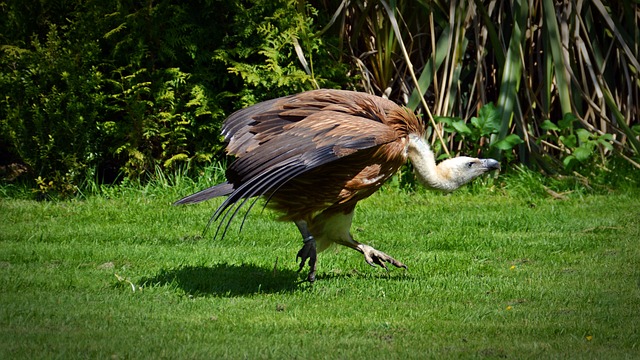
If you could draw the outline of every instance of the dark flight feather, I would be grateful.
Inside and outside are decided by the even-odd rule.
[[[225,182],[214,186],[200,191],[194,194],[190,195],[175,202],[173,205],[192,204],[197,203],[216,197],[230,195],[233,191],[233,184],[227,183],[229,182]]]

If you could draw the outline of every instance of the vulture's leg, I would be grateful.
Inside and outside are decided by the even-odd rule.
[[[401,262],[398,261],[385,253],[365,244],[362,244],[354,240],[350,235],[348,241],[336,241],[336,243],[349,247],[360,252],[365,256],[365,260],[368,264],[373,266],[378,265],[387,270],[385,263],[389,263],[399,268],[407,268],[407,266]]]
[[[302,270],[308,258],[309,262],[310,271],[308,275],[307,280],[312,283],[315,281],[316,271],[316,265],[317,255],[316,242],[314,238],[308,228],[307,222],[303,220],[300,220],[295,222],[303,238],[303,246],[297,254],[296,260],[300,258],[301,259],[300,266],[298,272]]]
[[[407,266],[388,255],[368,245],[362,244],[354,240],[350,232],[354,207],[343,210],[327,210],[314,218],[312,229],[318,243],[321,251],[332,242],[351,248],[363,254],[367,263],[373,266],[378,265],[386,269],[388,268],[385,263],[389,263],[397,267],[407,268]]]

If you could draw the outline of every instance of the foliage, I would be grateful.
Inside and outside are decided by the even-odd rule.
[[[330,37],[316,37],[314,19],[318,12],[311,6],[293,1],[232,1],[206,0],[179,4],[167,0],[135,2],[105,2],[94,0],[63,4],[47,0],[30,7],[17,0],[3,3],[0,87],[4,96],[0,101],[0,145],[8,155],[1,165],[25,163],[39,193],[74,193],[80,183],[93,178],[112,183],[116,178],[145,179],[159,167],[165,171],[171,171],[188,163],[203,165],[224,158],[220,126],[225,117],[234,110],[261,100],[316,87],[349,87],[345,67],[337,64],[329,53]]]
[[[486,155],[503,156],[540,169],[548,173],[569,173],[577,171],[589,174],[594,166],[605,166],[612,154],[618,154],[640,169],[640,139],[634,130],[639,124],[640,83],[634,80],[639,67],[640,10],[635,2],[555,2],[548,0],[453,1],[448,3],[437,1],[376,0],[372,1],[351,1],[341,10],[338,31],[344,36],[346,53],[360,73],[364,89],[390,98],[426,114],[425,119],[433,128],[432,139],[449,157],[449,149],[465,153],[488,151]],[[562,143],[556,132],[549,132],[542,124],[555,123],[567,116],[574,116],[573,133],[582,137],[575,143]],[[469,123],[494,102],[498,117],[498,130],[484,131]],[[338,8],[334,1],[326,11]]]
[[[572,114],[567,113],[562,120],[558,121],[557,125],[550,120],[546,120],[541,124],[541,128],[549,133],[540,137],[541,143],[547,139],[557,139],[561,148],[564,153],[562,160],[566,170],[570,171],[582,164],[588,163],[598,152],[604,158],[604,151],[613,151],[613,135],[606,133],[601,135],[590,132],[583,128],[575,128],[575,124],[579,119]]]
[[[238,2],[229,35],[224,40],[225,46],[215,52],[214,59],[226,65],[230,73],[239,77],[244,86],[237,94],[239,107],[243,107],[265,100],[317,88],[330,88],[342,85],[322,76],[326,74],[345,84],[349,82],[346,76],[346,67],[332,60],[325,43],[332,39],[315,36],[314,19],[318,13],[311,5],[293,0],[280,0],[278,1],[254,1],[249,7]]]
[[[512,155],[508,151],[512,150],[515,146],[523,142],[521,138],[516,134],[511,134],[501,140],[491,143],[490,141],[491,137],[499,133],[500,127],[500,113],[492,103],[488,103],[479,110],[477,117],[473,117],[467,122],[459,118],[443,117],[436,117],[436,122],[443,124],[443,131],[451,135],[452,143],[457,142],[461,142],[470,145],[470,154],[478,155],[483,153],[487,154],[496,149],[506,152],[507,156]]]
[[[128,178],[138,178],[151,171],[156,164],[168,170],[172,169],[179,163],[194,160],[198,162],[207,162],[211,160],[216,150],[220,151],[219,132],[219,124],[212,123],[213,113],[210,108],[209,99],[203,87],[190,81],[190,75],[177,68],[169,68],[149,74],[143,69],[129,75],[120,74],[120,81],[112,80],[111,85],[117,89],[110,97],[110,107],[113,112],[113,120],[103,122],[100,128],[105,141],[113,146],[110,150],[112,154],[127,159],[121,169]],[[209,138],[209,149],[194,149],[189,145],[192,140]],[[215,109],[217,117],[223,118],[221,109]]]
[[[234,0],[201,0],[179,3],[168,0],[62,2],[51,0],[32,2],[9,0],[0,4],[0,128],[1,168],[19,167],[39,194],[74,193],[80,183],[96,178],[108,183],[123,179],[145,179],[156,172],[185,168],[197,174],[197,168],[224,158],[220,124],[233,111],[260,101],[313,88],[353,88],[382,95],[420,112],[430,127],[430,143],[445,157],[462,153],[498,157],[509,163],[518,162],[549,174],[576,174],[595,176],[594,169],[609,169],[615,156],[640,169],[639,85],[637,79],[640,10],[635,2],[590,1],[557,3],[550,0],[433,1],[383,0],[364,1]],[[4,182],[17,177],[3,175]]]
[[[0,89],[2,89],[0,129],[5,142],[11,145],[8,150],[9,157],[27,163],[38,180],[38,189],[42,192],[54,191],[64,193],[73,193],[72,185],[86,177],[92,177],[92,171],[101,150],[95,140],[98,135],[95,119],[106,111],[105,96],[102,92],[104,78],[94,65],[99,55],[99,50],[95,43],[73,43],[60,34],[75,30],[71,25],[61,27],[51,24],[43,41],[35,37],[31,38],[29,50],[15,46],[4,48],[4,53],[0,60],[0,67],[6,70],[0,74]]]

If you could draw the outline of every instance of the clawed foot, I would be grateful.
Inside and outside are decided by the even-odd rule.
[[[379,251],[372,247],[364,244],[359,244],[358,249],[364,254],[365,260],[367,263],[373,266],[378,265],[386,269],[388,269],[384,262],[394,265],[395,267],[408,269],[406,265],[396,260],[390,256],[383,252]]]
[[[304,242],[304,244],[300,251],[297,253],[296,260],[301,259],[298,272],[302,270],[308,258],[309,262],[310,271],[308,275],[307,280],[311,283],[315,282],[316,272],[316,264],[317,256],[316,243],[314,239],[310,238]]]

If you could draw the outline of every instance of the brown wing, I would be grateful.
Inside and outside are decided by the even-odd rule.
[[[379,189],[406,161],[405,141],[395,141],[372,148],[362,150],[306,172],[285,183],[270,199],[269,206],[279,211],[282,215],[280,220],[303,220],[310,221],[314,215],[325,210],[330,207],[337,211],[350,212],[357,202],[369,196]]]
[[[239,203],[228,222],[249,198],[274,192],[287,182],[312,170],[363,150],[374,148],[397,141],[414,128],[421,129],[415,116],[391,101],[367,94],[338,90],[317,90],[263,102],[232,114],[223,125],[223,134],[228,142],[227,152],[237,157],[227,170],[228,183],[219,185],[188,197],[177,203],[199,202],[214,196],[231,194],[217,210],[212,219],[216,219],[235,204]]]
[[[395,126],[394,119],[403,117],[390,115],[402,113],[402,109],[391,101],[367,94],[349,91],[322,89],[266,101],[233,113],[223,124],[222,132],[228,142],[227,152],[238,159],[226,170],[229,183],[220,184],[179,200],[175,204],[197,203],[213,197],[232,194],[236,190],[233,201],[270,188],[313,168],[330,162],[357,151],[393,141],[404,134]]]
[[[321,89],[267,101],[255,105],[238,111],[231,115],[223,124],[222,133],[228,142],[227,150],[229,154],[240,157],[278,135],[286,132],[291,129],[291,125],[319,113],[331,112],[344,114],[359,117],[380,123],[386,123],[388,113],[401,110],[399,106],[388,100],[372,95],[350,91]],[[328,116],[314,117],[316,119],[308,124],[316,122],[321,123],[326,120]]]
[[[290,125],[286,130],[239,157],[227,170],[228,181],[234,185],[234,190],[213,215],[216,218],[235,203],[240,202],[238,208],[245,204],[249,198],[275,192],[284,184],[309,171],[353,154],[358,151],[371,148],[387,143],[394,142],[397,138],[393,130],[384,124],[340,113],[322,112],[310,116],[305,119]],[[324,117],[321,122],[317,117]]]

